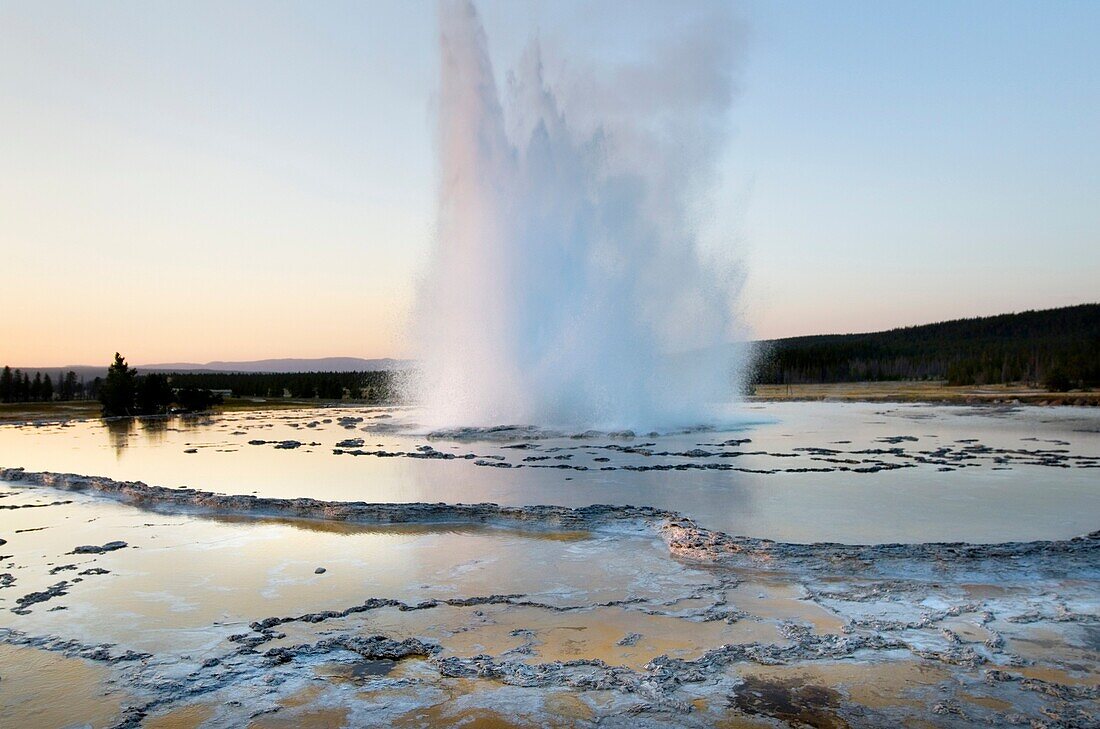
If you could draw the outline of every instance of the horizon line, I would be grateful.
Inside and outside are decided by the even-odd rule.
[[[253,365],[267,362],[282,361],[314,362],[325,360],[344,360],[415,362],[414,358],[389,355],[370,357],[351,355],[325,355],[316,357],[288,356],[263,357],[251,359],[215,359],[204,362],[174,361],[130,365],[136,369],[163,369],[167,368],[186,369],[208,368],[212,365]],[[871,330],[806,334],[773,338],[758,338],[741,340],[748,344],[777,342],[814,337],[867,335],[956,322],[999,317],[1100,305],[1100,301],[1087,302],[1044,308],[1031,308],[987,315],[966,316],[921,323],[901,325],[883,329]],[[0,362],[0,367],[10,366],[12,370],[30,371],[61,370],[76,368],[100,368],[108,365],[70,363],[59,365],[8,365]]]

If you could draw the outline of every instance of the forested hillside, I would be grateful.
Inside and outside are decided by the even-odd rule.
[[[1100,385],[1100,303],[967,319],[861,334],[808,336],[762,342],[755,381],[762,384],[796,384],[890,380],[946,380],[953,385],[976,385],[997,383],[1024,382],[1056,389]]]

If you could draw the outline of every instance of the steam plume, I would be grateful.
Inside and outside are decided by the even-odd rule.
[[[432,426],[515,424],[601,428],[679,426],[705,421],[710,404],[728,401],[736,390],[739,325],[734,313],[740,278],[736,271],[702,254],[698,225],[699,201],[713,181],[713,160],[720,146],[732,97],[737,37],[728,23],[709,23],[668,39],[642,64],[590,69],[549,82],[538,43],[533,43],[507,79],[505,94],[499,92],[479,16],[469,0],[447,0],[440,4],[441,94],[439,108],[440,184],[436,242],[430,269],[419,296],[416,331],[420,372],[414,387]]]

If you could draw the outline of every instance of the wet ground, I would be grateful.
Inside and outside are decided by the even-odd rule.
[[[729,415],[728,430],[663,434],[555,434],[519,428],[430,434],[416,424],[416,411],[380,408],[245,412],[216,417],[0,425],[0,466],[90,474],[231,493],[381,502],[492,502],[511,505],[550,504],[584,506],[595,503],[649,505],[680,512],[727,533],[796,542],[994,541],[1067,538],[1095,529],[1100,521],[1100,410],[1093,408],[947,407],[845,403],[773,403],[746,407]]]
[[[664,434],[551,434],[520,429],[432,434],[418,432],[408,411],[324,410],[106,426],[97,422],[0,427],[0,466],[27,468],[0,475],[0,726],[602,726],[690,725],[703,726],[1094,726],[1100,714],[1100,536],[1070,539],[1100,527],[1097,416],[1081,410],[941,408],[798,404],[770,407],[736,430]],[[997,545],[925,544],[948,539]]]

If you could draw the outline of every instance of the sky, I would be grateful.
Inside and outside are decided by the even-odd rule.
[[[437,24],[434,1],[314,2],[8,2],[0,3],[0,364],[29,367],[103,363],[118,349],[135,363],[333,356],[407,356],[407,323],[433,232],[436,177],[433,106],[438,86]],[[707,224],[742,263],[747,278],[740,311],[755,338],[857,331],[1100,300],[1100,2],[793,2],[731,2],[744,47]],[[514,64],[534,34],[557,59],[604,61],[645,52],[657,31],[677,18],[678,2],[479,1],[497,74]]]

